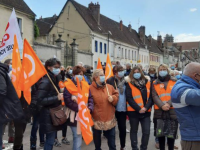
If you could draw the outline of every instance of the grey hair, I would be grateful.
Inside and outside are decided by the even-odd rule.
[[[102,69],[98,69],[94,70],[94,71],[92,75],[92,80],[95,81],[95,78],[99,76],[99,73],[103,71]]]
[[[81,62],[78,62],[78,66],[84,67],[83,66],[85,65]]]
[[[194,62],[190,62],[192,63],[187,64],[185,68],[184,69],[183,74],[189,76],[190,76],[197,72],[198,69],[199,71],[200,67],[200,63]]]

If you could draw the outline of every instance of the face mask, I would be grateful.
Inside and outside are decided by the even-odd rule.
[[[140,79],[141,75],[141,73],[134,73],[133,76],[135,79]]]
[[[155,74],[150,74],[151,77],[155,77]]]
[[[176,67],[172,66],[171,69],[174,70],[175,68]]]
[[[75,80],[77,83],[76,79],[77,81],[76,77],[77,79],[78,77],[79,81],[82,81],[83,77],[82,75],[75,75]]]
[[[122,78],[124,75],[124,71],[120,71],[119,73],[118,71],[118,77]]]
[[[105,82],[105,76],[100,76],[100,82],[103,83]]]
[[[60,69],[58,68],[53,68],[53,69],[52,73],[57,76],[60,72]]]
[[[91,70],[91,73],[93,73],[93,70]]]
[[[159,71],[159,75],[162,77],[163,77],[167,76],[168,72],[166,71]]]
[[[180,75],[176,75],[176,79],[180,80],[179,79],[182,77]]]
[[[12,65],[9,65],[9,72],[12,71]]]
[[[71,69],[67,72],[70,74],[72,74],[73,71]]]

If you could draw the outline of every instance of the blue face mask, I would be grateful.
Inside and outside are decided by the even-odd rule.
[[[70,75],[74,72],[70,69],[68,72]]]
[[[12,65],[9,65],[9,72],[12,71]]]
[[[60,69],[58,68],[53,68],[53,69],[52,73],[56,76],[60,73]]]
[[[168,75],[168,73],[165,69],[165,71],[159,71],[159,75],[162,77],[164,77]]]
[[[75,75],[75,80],[77,83],[76,79],[77,81],[76,77],[77,79],[78,77],[79,81],[82,81],[83,77],[82,75]]]
[[[150,74],[151,77],[155,77],[155,74]]]
[[[100,76],[100,82],[103,83],[105,82],[105,76]]]
[[[140,79],[141,75],[141,73],[134,73],[133,76],[135,79]]]
[[[176,67],[172,66],[171,69],[174,70],[175,68]]]
[[[128,71],[124,70],[124,74],[126,74],[126,72]]]
[[[180,75],[176,75],[176,79],[178,80],[182,77]]]
[[[118,71],[118,77],[122,78],[123,76],[124,78],[124,71],[120,71],[119,73]]]

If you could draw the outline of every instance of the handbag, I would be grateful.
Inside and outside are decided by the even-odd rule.
[[[169,112],[166,112],[162,111],[162,116],[161,118],[163,119],[157,119],[156,137],[162,137],[164,136],[168,138],[176,139],[177,135],[178,125],[178,121],[176,120],[172,120],[170,117],[170,116]],[[167,116],[165,119],[164,116],[164,114],[166,114],[165,116]]]
[[[56,126],[63,125],[67,120],[67,118],[64,110],[62,106],[62,105],[57,106],[59,107],[51,108],[50,111],[51,117],[53,125]]]

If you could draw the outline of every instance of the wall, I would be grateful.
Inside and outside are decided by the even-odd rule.
[[[78,50],[77,53],[78,51],[77,56],[77,60],[78,62],[76,63],[81,62],[85,65],[93,66],[93,62],[92,64],[93,61],[92,57],[93,59],[93,54],[88,52],[83,52],[85,51]]]
[[[45,61],[49,59],[49,58],[53,58],[55,54],[56,58],[59,58],[57,59],[61,60],[61,48],[57,46],[44,44],[35,42],[34,45],[34,47],[33,47],[36,53],[39,58],[40,59]]]
[[[149,61],[150,66],[155,67],[155,68],[159,67],[159,65],[163,63],[163,59],[162,55],[155,53],[150,52],[150,63]],[[159,60],[155,60],[151,58],[153,57],[157,57],[158,59]]]
[[[17,17],[22,19],[22,30],[23,34],[22,36],[23,40],[25,37],[32,46],[34,42],[34,21],[33,23],[34,18],[29,16],[29,15],[23,13],[16,10],[15,9]],[[11,14],[12,13],[12,9],[10,8],[8,8],[2,5],[0,5],[0,12],[1,16],[0,19],[1,17],[0,26],[0,42],[1,40],[1,39],[5,33],[5,30]]]
[[[68,3],[61,14],[55,25],[50,32],[49,35],[52,36],[53,36],[54,33],[56,37],[54,38],[56,39],[58,38],[58,34],[62,34],[62,40],[67,41],[70,43],[74,42],[73,41],[73,38],[75,38],[77,43],[79,44],[79,49],[86,51],[91,52],[91,38],[92,36],[90,34],[91,30],[90,29],[71,2],[69,1]],[[68,31],[69,30],[76,31],[76,33]],[[68,30],[59,29],[62,28],[66,29]],[[51,40],[50,44],[53,44]],[[80,33],[85,33],[83,34],[78,34]],[[59,27],[61,28],[58,28]]]

